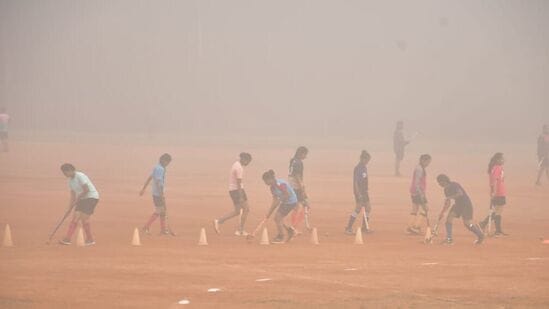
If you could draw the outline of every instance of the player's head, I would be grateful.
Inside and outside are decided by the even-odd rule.
[[[404,122],[402,120],[398,120],[400,121],[397,121],[396,126],[397,129],[403,129],[404,127]]]
[[[171,154],[165,153],[159,158],[159,163],[164,167],[168,166],[172,160]]]
[[[419,162],[421,166],[426,167],[431,163],[432,159],[431,155],[427,154],[422,154],[420,157]]]
[[[370,161],[371,157],[371,156],[366,150],[362,150],[360,157],[360,161],[362,164],[366,164]]]
[[[276,182],[276,178],[275,173],[273,170],[269,170],[265,172],[264,171],[262,178],[266,185],[271,186],[275,184]]]
[[[437,176],[437,180],[438,184],[442,187],[445,187],[449,185],[450,183],[450,179],[447,175],[443,174],[441,174]]]
[[[70,178],[74,177],[76,171],[75,166],[69,163],[64,163],[60,168],[62,172],[66,177]]]
[[[239,156],[241,165],[245,166],[249,165],[250,162],[251,164],[252,158],[251,154],[245,152],[241,152]]]
[[[307,157],[308,152],[308,148],[304,146],[299,146],[301,147],[298,147],[295,153],[294,158],[297,158],[303,160]]]
[[[549,134],[549,125],[545,124],[545,126],[544,124],[542,130],[544,134]]]
[[[488,173],[490,174],[494,166],[499,165],[503,165],[504,163],[504,158],[503,153],[498,152],[493,155],[489,163],[488,168]]]

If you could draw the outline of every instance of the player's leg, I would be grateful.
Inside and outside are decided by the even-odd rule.
[[[244,228],[250,209],[247,201],[240,203],[240,205],[242,210],[240,224],[240,234],[243,236],[247,236],[248,234],[245,230]]]
[[[90,218],[93,214],[96,206],[97,206],[98,200],[96,199],[86,199],[82,201],[82,207],[81,205],[80,219],[85,236],[85,243],[87,246],[96,244],[95,243],[91,230]]]
[[[468,218],[465,216],[463,216],[463,223],[466,228],[477,236],[477,239],[475,240],[475,244],[480,244],[482,243],[484,239],[484,235],[482,231],[478,225],[474,223],[472,219]]]
[[[274,219],[277,229],[277,236],[273,239],[272,243],[284,243],[284,227],[283,222],[284,218],[283,214],[279,211],[277,211],[275,215]],[[282,206],[283,205],[279,206],[282,207]]]
[[[419,220],[418,216],[419,206],[416,202],[414,197],[412,197],[412,208],[410,214],[410,219],[408,223],[407,229],[406,229],[409,234],[419,234],[420,230],[418,226],[418,220]]]
[[[353,230],[352,228],[357,217],[360,213],[362,209],[363,205],[360,201],[357,201],[356,204],[355,208],[351,214],[349,218],[348,223],[345,229],[345,233],[350,235],[354,235]]]
[[[494,207],[494,214],[495,232],[495,236],[506,236],[509,235],[502,231],[502,214],[504,209],[504,205],[498,205]]]
[[[452,244],[453,242],[453,221],[457,216],[452,208],[449,213],[447,217],[445,225],[446,231],[446,238],[445,243],[448,244]]]
[[[59,241],[60,244],[66,245],[70,245],[72,240],[72,237],[74,234],[78,225],[78,223],[80,220],[80,211],[75,209],[67,230],[67,232],[65,236],[62,240]]]
[[[363,218],[362,227],[361,229],[363,233],[366,233],[371,232],[370,223],[371,204],[368,199],[368,201],[365,201],[363,205],[364,209]]]
[[[539,161],[539,166],[537,178],[536,183],[536,185],[541,185],[541,178],[545,172],[548,178],[549,178],[549,169],[548,167],[549,163],[547,163],[548,159],[546,158],[540,158]]]
[[[220,232],[220,228],[219,226],[228,220],[240,215],[241,204],[243,201],[247,201],[247,198],[244,192],[242,195],[240,190],[234,190],[229,192],[231,199],[232,200],[234,209],[220,218],[216,219],[213,221],[214,229],[218,235]]]

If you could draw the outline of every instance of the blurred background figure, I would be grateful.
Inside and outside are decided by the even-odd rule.
[[[400,164],[404,157],[405,149],[406,145],[408,145],[410,141],[405,140],[404,133],[404,125],[403,121],[397,121],[396,128],[394,132],[393,138],[393,142],[395,157],[395,176],[400,176]]]
[[[537,151],[538,155],[538,167],[539,167],[537,179],[536,181],[536,185],[541,185],[541,178],[544,172],[549,180],[549,125],[543,125],[542,132],[538,138],[538,147]]]

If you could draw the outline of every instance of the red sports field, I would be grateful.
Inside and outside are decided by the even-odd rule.
[[[353,245],[353,237],[343,235],[343,228],[354,205],[351,174],[362,146],[313,147],[305,164],[305,174],[312,207],[312,224],[319,230],[320,246],[311,245],[306,233],[288,244],[264,246],[232,236],[237,220],[227,222],[220,237],[212,233],[211,220],[231,210],[232,205],[226,191],[228,171],[239,152],[246,149],[255,159],[246,171],[245,184],[252,209],[246,229],[252,230],[266,211],[271,197],[260,176],[265,169],[272,168],[284,177],[294,147],[209,145],[167,147],[162,145],[89,143],[69,143],[12,142],[12,152],[0,155],[0,225],[10,223],[15,247],[0,249],[0,308],[70,308],[74,307],[113,308],[358,308],[363,307],[440,308],[457,307],[492,308],[549,307],[549,245],[542,245],[540,238],[549,235],[549,185],[534,187],[535,161],[519,150],[507,154],[506,176],[509,203],[504,216],[504,228],[512,236],[488,240],[481,246],[473,246],[474,236],[455,221],[455,245],[423,245],[421,237],[408,236],[404,233],[410,205],[408,193],[409,176],[419,153],[411,151],[402,168],[406,176],[397,179],[391,176],[392,154],[372,151],[370,190],[373,208],[372,219],[373,234],[365,235],[365,245]],[[47,235],[65,210],[69,195],[66,181],[58,169],[62,162],[70,162],[88,174],[101,193],[101,201],[91,221],[98,245],[92,247],[46,245]],[[432,151],[433,163],[429,168],[428,194],[433,220],[442,206],[443,196],[434,179],[437,173],[444,172],[463,185],[474,201],[476,221],[488,213],[488,193],[485,166],[492,152],[479,153],[463,146],[460,153]],[[169,152],[175,157],[168,170],[167,199],[170,225],[178,233],[177,237],[157,236],[158,222],[153,227],[154,236],[142,236],[142,247],[131,247],[132,230],[142,225],[152,211],[151,197],[138,197],[138,191],[162,152]],[[207,227],[209,246],[197,246],[200,227]],[[268,228],[272,238],[276,232],[271,221]],[[178,305],[181,299],[189,299],[190,305]],[[209,288],[220,288],[221,292],[207,293]],[[64,225],[57,237],[66,232]],[[273,280],[262,282],[255,281],[266,278]]]

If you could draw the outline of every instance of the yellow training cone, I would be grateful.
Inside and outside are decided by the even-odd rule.
[[[206,234],[205,228],[202,228],[200,232],[200,236],[199,240],[198,245],[208,245]]]
[[[78,230],[76,240],[76,245],[79,246],[85,246],[85,242],[83,233],[83,229],[80,227]]]
[[[361,227],[359,227],[356,232],[355,240],[355,244],[360,245],[364,244],[363,243],[363,240]]]
[[[269,238],[268,231],[266,227],[265,226],[262,232],[261,240],[260,241],[260,245],[269,245],[270,243]]]
[[[13,245],[11,234],[11,230],[9,224],[6,224],[5,229],[3,241],[2,246],[5,247],[12,247]]]
[[[311,238],[311,243],[315,245],[318,245],[319,243],[318,237],[317,228],[313,228]]]
[[[132,245],[135,246],[141,246],[141,244],[139,232],[138,228],[135,228],[134,231],[132,241]]]

